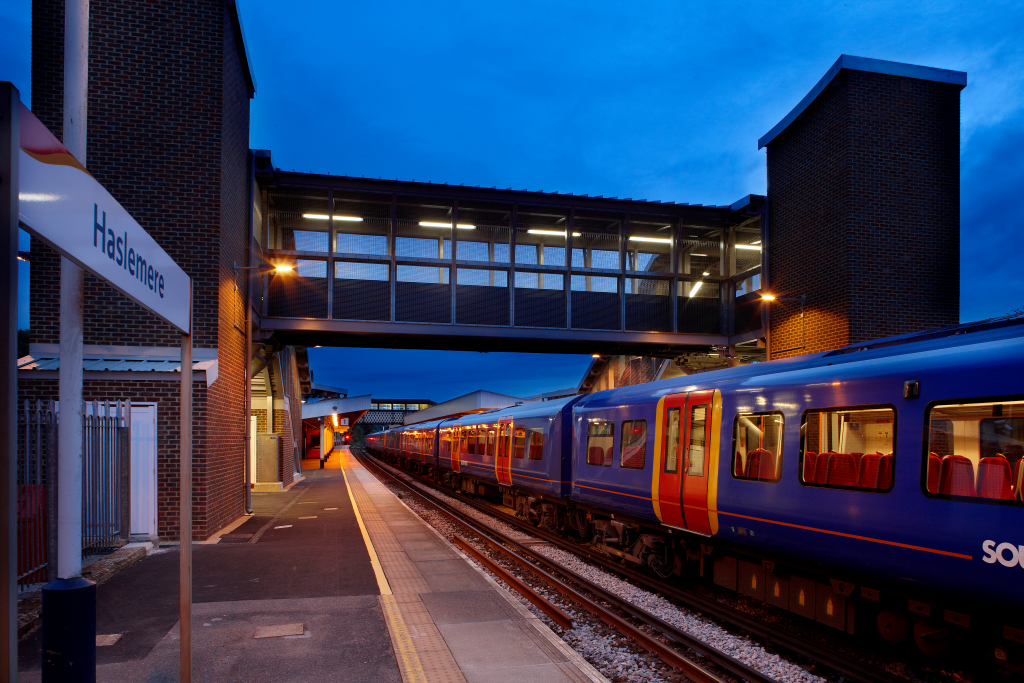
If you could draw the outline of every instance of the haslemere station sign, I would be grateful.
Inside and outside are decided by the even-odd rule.
[[[5,321],[13,332],[16,315],[17,266],[9,273],[17,244],[17,231],[20,227],[180,331],[182,355],[181,372],[180,455],[180,529],[191,529],[191,449],[192,361],[191,324],[192,284],[189,277],[53,134],[21,102],[16,87],[0,81],[0,202],[10,235],[5,236],[3,270],[10,283],[9,301],[4,309],[9,319]],[[6,614],[0,617],[8,624],[0,643],[0,679],[16,676],[17,642],[14,626],[16,567],[13,539],[17,536],[13,499],[4,502],[3,524],[7,543],[2,558]],[[180,681],[191,680],[191,544],[185,541],[180,548],[180,576],[181,660]],[[0,399],[4,412],[0,431],[8,431],[0,465],[13,476],[16,438],[16,367],[4,371],[5,383]],[[2,496],[10,498],[15,495],[14,477],[5,476]],[[95,645],[91,642],[93,670],[95,676]],[[95,612],[91,632],[95,630]]]

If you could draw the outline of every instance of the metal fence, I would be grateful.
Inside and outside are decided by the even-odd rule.
[[[57,496],[57,429],[59,414],[55,401],[25,400],[19,410],[18,469],[18,584],[21,589],[55,578],[56,560]],[[122,545],[129,535],[130,492],[130,401],[94,401],[85,404],[83,423],[83,473],[82,546],[85,553]]]

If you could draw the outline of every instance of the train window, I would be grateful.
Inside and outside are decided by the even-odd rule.
[[[492,429],[487,431],[486,454],[488,456],[494,456],[495,450],[496,430]]]
[[[780,479],[782,468],[782,443],[784,420],[782,413],[738,413],[734,421],[732,452],[733,456],[732,471],[734,478],[777,483]]]
[[[529,460],[541,460],[543,455],[544,433],[542,426],[529,429]]]
[[[679,428],[680,420],[680,408],[671,408],[668,412],[664,461],[664,469],[665,473],[673,473],[677,472],[678,460]]]
[[[928,495],[1021,505],[1024,501],[1024,400],[1006,400],[935,405],[928,410],[929,440],[922,464],[922,488]]]
[[[513,454],[515,458],[523,459],[524,458],[526,437],[526,429],[522,427],[516,427],[514,431],[514,445]]]
[[[645,468],[647,435],[647,420],[627,420],[623,422],[620,443],[620,468],[641,469]]]
[[[597,421],[588,423],[587,448],[587,464],[611,467],[613,461],[614,447],[614,422]]]
[[[472,429],[467,429],[465,432],[465,452],[471,455],[476,453],[476,432]]]
[[[706,424],[707,405],[696,405],[691,409],[689,436],[689,447],[687,476],[704,476]]]
[[[881,406],[834,408],[804,412],[801,434],[800,481],[806,485],[869,491],[890,491],[893,484],[896,413],[892,407]]]

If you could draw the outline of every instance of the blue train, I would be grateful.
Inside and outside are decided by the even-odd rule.
[[[894,644],[911,636],[925,654],[938,655],[980,633],[988,655],[1005,671],[1024,671],[1024,319],[973,324],[876,341],[832,351],[419,424],[371,435],[367,444],[372,453],[430,475],[452,489],[497,497],[522,516],[559,533],[575,532],[606,552],[662,576],[699,577],[849,633],[873,630]]]

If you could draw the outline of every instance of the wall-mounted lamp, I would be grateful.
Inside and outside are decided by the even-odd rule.
[[[234,265],[234,270],[257,270],[261,273],[273,272],[280,273],[289,273],[294,270],[293,266],[286,264],[278,264],[276,265],[265,263],[258,266],[242,266]]]
[[[783,353],[806,348],[806,322],[804,312],[804,307],[806,303],[806,295],[795,296],[781,296],[764,293],[761,297],[762,301],[770,303],[776,301],[792,301],[800,304],[801,335],[801,345],[777,351],[771,349],[769,344],[767,355],[769,361],[773,353]]]

